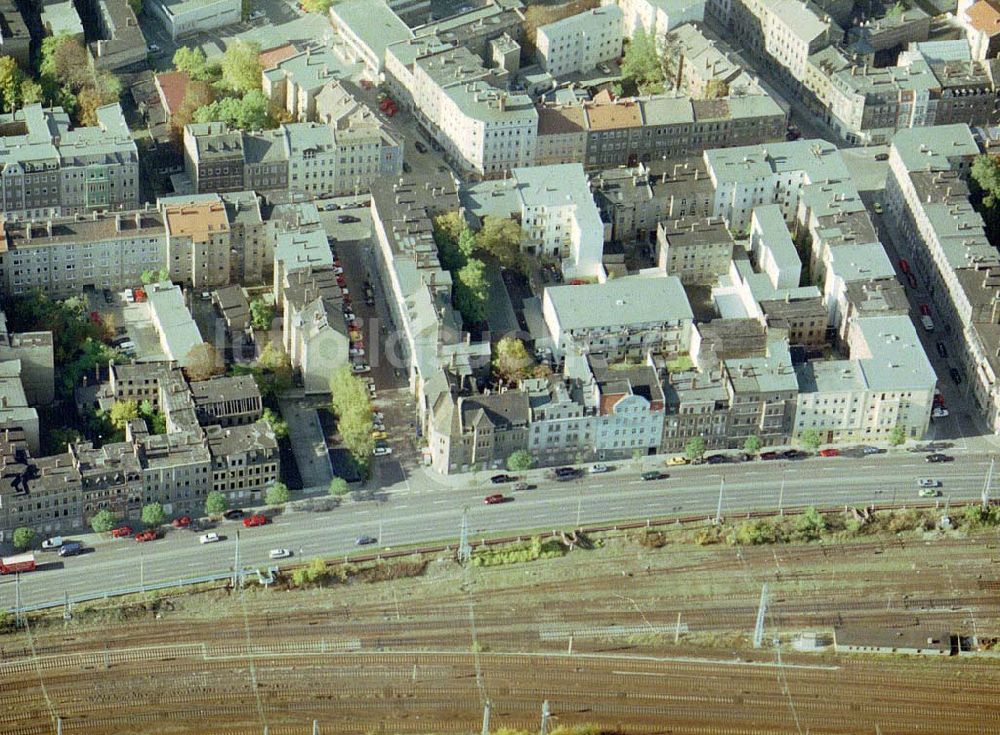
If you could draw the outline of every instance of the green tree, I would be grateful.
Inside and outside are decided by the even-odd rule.
[[[250,302],[249,306],[251,317],[251,322],[254,329],[263,330],[271,329],[275,315],[275,306],[261,298],[255,298]]]
[[[813,429],[806,429],[799,435],[799,444],[808,450],[815,451],[822,443],[821,438],[817,431]]]
[[[269,112],[269,102],[260,90],[253,90],[240,97],[226,97],[199,108],[194,112],[193,121],[201,123],[217,121],[226,123],[230,127],[242,130],[254,130],[273,127]]]
[[[7,112],[17,110],[21,105],[21,96],[24,74],[13,57],[3,55],[0,59],[0,100],[2,100],[2,109]]]
[[[349,366],[342,366],[333,372],[330,379],[331,395],[331,405],[338,421],[338,429],[344,445],[351,453],[357,463],[362,467],[367,468],[374,446],[374,440],[372,436],[372,411],[370,399],[364,382],[352,374]]]
[[[705,440],[701,437],[692,437],[687,443],[685,447],[684,454],[687,459],[692,461],[697,460],[702,458],[707,450],[707,446]]]
[[[209,65],[205,55],[200,47],[192,47],[182,46],[175,51],[172,61],[176,70],[186,72],[191,80],[204,81],[213,81],[213,69]]]
[[[128,0],[128,4],[137,17],[141,13],[143,6],[143,0]]]
[[[479,323],[485,319],[488,288],[485,278],[485,266],[483,262],[477,259],[471,259],[456,273],[456,280],[453,286],[453,300],[455,308],[460,312],[466,324],[471,325]]]
[[[130,420],[140,417],[137,403],[132,400],[121,400],[115,402],[111,407],[109,413],[109,419],[114,427],[120,430],[124,430]]]
[[[189,380],[194,382],[206,380],[225,371],[224,367],[214,346],[206,341],[191,348],[186,357],[185,361],[184,370]]]
[[[147,527],[154,528],[162,525],[165,520],[165,512],[162,506],[159,502],[153,502],[143,506],[141,513],[141,520]]]
[[[654,87],[663,83],[664,79],[663,67],[657,47],[655,37],[647,33],[640,27],[633,35],[626,48],[621,67],[622,75],[630,80],[640,89]]]
[[[260,45],[254,42],[238,40],[228,45],[222,59],[221,66],[222,77],[221,85],[239,94],[261,90],[261,82]]]
[[[759,454],[761,447],[761,441],[759,437],[755,435],[750,435],[745,439],[744,446],[744,452],[751,456],[755,456]]]
[[[85,46],[77,39],[67,34],[45,37],[41,43],[39,70],[41,75],[50,80],[53,85],[66,86],[71,93],[77,93],[86,86],[93,84],[94,78]]]
[[[350,489],[348,483],[344,478],[338,477],[333,477],[330,484],[328,493],[333,496],[343,496],[349,493]]]
[[[521,226],[512,219],[485,216],[481,230],[476,235],[476,239],[478,248],[494,256],[501,265],[509,267],[517,264],[520,260]]]
[[[307,12],[314,13],[326,14],[329,10],[332,4],[332,0],[302,0],[303,7]]]
[[[971,176],[983,192],[983,204],[988,208],[992,209],[1000,198],[1000,164],[995,157],[987,155],[980,155],[975,160],[971,168]]]
[[[196,112],[200,109],[212,104],[215,100],[215,94],[210,84],[206,81],[190,80],[187,86],[184,98],[170,119],[171,129],[178,140],[182,139],[183,127],[193,122]]]
[[[517,450],[508,457],[506,464],[508,469],[512,471],[526,471],[532,468],[533,462],[533,458],[530,452],[526,450]]]
[[[279,395],[293,387],[293,371],[289,355],[279,347],[275,347],[272,343],[267,343],[258,358],[258,365],[264,372],[267,389],[262,388],[262,394]]]
[[[225,512],[228,507],[228,502],[225,495],[218,491],[210,491],[206,497],[205,504],[205,513],[210,516],[215,515],[219,515]]]
[[[100,510],[90,520],[91,527],[95,533],[106,533],[111,531],[117,524],[118,520],[115,514],[109,510]]]
[[[14,530],[13,535],[12,542],[15,550],[20,551],[24,551],[32,546],[36,537],[36,533],[33,529],[26,527],[19,527]]]
[[[823,516],[817,511],[815,507],[810,506],[803,514],[798,517],[795,526],[796,535],[801,539],[807,541],[817,540],[822,536],[826,529],[826,522]]]
[[[53,427],[48,433],[46,445],[47,450],[45,454],[61,454],[66,452],[70,444],[78,442],[82,440],[83,436],[78,430],[68,427]]]
[[[458,249],[465,259],[471,258],[478,245],[477,235],[468,227],[464,227],[459,236],[457,243]]]
[[[264,408],[261,419],[267,423],[275,434],[276,439],[280,440],[288,438],[289,434],[289,430],[288,423],[276,412],[270,408]]]
[[[905,444],[907,437],[905,426],[898,424],[891,430],[888,439],[891,446],[899,446]]]
[[[164,413],[155,409],[149,400],[144,400],[139,404],[138,411],[139,416],[146,422],[149,432],[154,435],[159,435],[166,434],[166,417]]]
[[[279,481],[269,487],[266,492],[265,501],[269,506],[276,506],[283,505],[290,500],[290,492],[286,484]]]
[[[21,102],[24,105],[28,105],[42,102],[44,98],[43,87],[36,81],[29,78],[22,79],[20,92]]]
[[[522,341],[513,337],[504,337],[493,347],[493,369],[497,376],[503,380],[512,383],[529,376],[535,366],[535,362]]]

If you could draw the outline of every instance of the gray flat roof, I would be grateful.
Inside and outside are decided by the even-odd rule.
[[[632,277],[612,279],[602,284],[589,284],[546,287],[545,296],[551,301],[562,329],[569,330],[620,326],[674,320],[693,320],[693,313],[680,280],[676,276],[654,277]]]

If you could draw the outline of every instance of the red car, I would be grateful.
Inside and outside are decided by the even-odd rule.
[[[137,533],[135,536],[135,540],[138,542],[146,542],[158,539],[158,534],[156,530],[151,529]]]
[[[508,499],[502,494],[494,494],[487,496],[484,500],[484,504],[498,504],[503,503]]]
[[[186,515],[182,515],[172,521],[172,526],[176,528],[185,528],[191,525],[191,518]]]
[[[341,288],[346,287],[347,283],[345,277],[344,279],[343,275],[337,275],[336,279],[338,286],[343,287]]]
[[[908,261],[905,259],[900,259],[899,262],[900,270],[905,274],[910,274],[910,267]]]
[[[914,274],[909,272],[907,275],[908,282],[910,287],[914,289],[918,289],[918,284]]]
[[[819,452],[820,457],[835,457],[840,455],[839,449],[830,448],[828,449],[824,449]]]
[[[267,517],[261,514],[254,514],[244,518],[242,522],[245,527],[251,527],[262,526],[267,523]]]
[[[133,532],[132,528],[126,525],[111,530],[111,534],[113,538],[124,538],[132,536]]]
[[[918,306],[922,315],[929,316],[931,312],[929,305],[923,303]]]

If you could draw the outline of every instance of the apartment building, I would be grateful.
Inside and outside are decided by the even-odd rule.
[[[90,26],[88,36],[88,46],[95,69],[114,70],[131,67],[146,61],[148,51],[145,37],[141,29],[135,12],[127,0],[89,0],[80,3],[79,7],[88,21],[92,21],[96,27]]]
[[[733,256],[734,241],[723,221],[719,219],[689,217],[680,219],[661,221],[657,228],[658,266],[667,276],[676,276],[685,286],[708,285],[714,284],[718,278],[728,272]]]
[[[170,279],[179,283],[189,283],[196,288],[203,288],[228,285],[230,281],[230,262],[231,232],[226,206],[217,194],[210,201],[190,202],[173,204],[174,197],[160,200],[160,206],[166,230],[167,249],[166,261]]]
[[[726,359],[723,364],[728,383],[731,407],[727,435],[732,446],[742,446],[748,436],[757,436],[764,445],[787,443],[794,427],[798,391],[798,382],[787,343],[780,339],[768,339],[765,355]]]
[[[777,71],[795,82],[804,79],[809,56],[828,46],[840,43],[844,34],[839,25],[821,8],[810,0],[734,0],[728,8],[728,19],[719,5],[709,4],[713,13],[722,19],[749,53],[764,59]]]
[[[268,192],[276,190],[280,191],[288,189],[289,175],[289,164],[285,131],[279,128],[274,130],[244,132],[242,137],[243,149],[243,174],[244,188],[250,191]]]
[[[332,42],[328,40],[321,43],[311,43],[303,50],[281,59],[272,66],[262,70],[262,91],[274,106],[285,111],[296,122],[308,122],[317,120],[316,105],[317,96],[328,85],[349,75],[349,67],[337,52]]]
[[[706,0],[602,0],[602,5],[611,5],[617,3],[622,12],[622,23],[621,32],[624,37],[631,38],[641,27],[646,33],[658,38],[679,25],[703,20],[706,7]]]
[[[587,360],[590,379],[588,387],[595,392],[596,413],[594,421],[593,452],[598,459],[620,459],[655,453],[660,445],[663,432],[665,409],[664,395],[656,372],[649,364],[623,369],[619,366],[609,369],[605,354],[592,355]]]
[[[542,303],[542,311],[556,354],[563,355],[573,353],[585,354],[602,353],[613,359],[623,357],[643,359],[649,351],[671,355],[686,354],[689,349],[693,314],[680,279],[674,276],[656,277],[635,277],[615,278],[600,284],[553,286],[545,288]]]
[[[758,85],[734,57],[733,50],[724,42],[706,38],[699,23],[686,23],[675,28],[666,35],[663,44],[663,53],[671,62],[677,88],[694,99],[703,99],[729,96],[733,91],[745,89],[752,90]]]
[[[951,359],[988,428],[995,432],[1000,430],[1000,389],[997,382],[1000,366],[996,347],[999,333],[996,314],[997,294],[1000,289],[1000,258],[986,237],[982,219],[968,201],[969,191],[963,179],[979,150],[968,127],[964,125],[949,125],[922,131],[902,131],[895,137],[890,153],[890,175],[886,183],[885,215],[893,218],[900,232],[901,255],[907,258],[927,287],[937,326],[949,330],[954,335]]]
[[[242,7],[240,0],[154,0],[148,8],[153,15],[158,18],[173,40],[190,34],[199,33],[239,23],[241,19]]]
[[[283,296],[282,334],[284,350],[289,356],[293,368],[300,372],[305,393],[324,394],[330,392],[329,377],[337,368],[348,364],[350,342],[344,318],[342,291],[338,285],[331,265],[295,271],[287,275]]]
[[[284,310],[284,297],[290,274],[304,270],[333,267],[333,255],[324,230],[318,227],[306,226],[275,234],[272,293],[278,310]]]
[[[166,263],[166,233],[162,216],[158,211],[147,209],[121,213],[94,213],[90,216],[60,217],[38,222],[20,221],[5,221],[2,226],[3,239],[0,243],[0,281],[6,294],[23,294],[37,289],[59,299],[80,294],[87,288],[116,290],[141,283],[142,272]]]
[[[539,106],[539,134],[538,151],[552,161],[555,149],[569,141],[567,131],[579,126],[586,132],[584,166],[588,168],[608,168],[622,165],[633,166],[699,154],[706,148],[733,146],[785,140],[786,115],[774,100],[763,92],[708,100],[696,100],[670,93],[645,97],[616,99],[603,90],[590,101],[558,105]],[[560,143],[546,139],[549,135],[558,136]]]
[[[206,380],[191,382],[190,389],[198,420],[201,425],[217,424],[223,427],[239,426],[253,423],[259,420],[262,414],[262,397],[253,376],[241,375],[239,376],[218,376]]]
[[[462,202],[473,216],[481,220],[486,217],[502,219],[512,218],[520,224],[523,232],[521,247],[524,252],[551,257],[560,260],[566,278],[587,277],[605,278],[602,262],[604,238],[604,226],[590,190],[583,168],[580,164],[561,164],[513,169],[509,178],[482,182],[463,188]]]
[[[69,116],[60,108],[45,109],[39,104],[33,104],[11,113],[0,115],[0,161],[4,174],[0,179],[0,201],[7,220],[69,216],[100,211],[135,209],[139,205],[138,153],[120,106],[116,104],[100,107],[97,111],[98,125],[91,127],[70,128]]]
[[[528,95],[508,92],[500,86],[506,72],[486,69],[482,60],[465,45],[450,46],[433,34],[390,46],[386,52],[386,76],[394,97],[399,103],[411,108],[413,112],[461,168],[474,175],[486,178],[497,178],[510,168],[529,165],[534,161],[537,132],[537,113]]]
[[[527,449],[530,418],[528,395],[519,389],[500,393],[466,396],[456,396],[445,392],[436,399],[429,424],[428,440],[434,469],[442,474],[503,467],[507,458],[516,451]]]
[[[161,349],[168,360],[184,367],[188,365],[192,349],[203,342],[200,332],[185,303],[183,293],[179,285],[174,285],[169,280],[158,283],[149,284],[146,288],[150,314],[150,322],[156,331]]]
[[[535,44],[538,61],[542,68],[554,77],[593,70],[600,64],[620,57],[622,50],[622,31],[623,13],[617,5],[606,5],[541,26],[537,29]]]
[[[957,13],[957,18],[965,29],[973,59],[984,61],[996,57],[1000,49],[1000,4],[993,0],[979,0],[972,3],[959,3],[968,6]]]
[[[193,185],[195,193],[218,193],[244,190],[244,159],[243,136],[240,131],[230,130],[226,124],[221,122],[193,123],[185,126],[183,136],[184,162],[185,170]]]
[[[217,425],[207,426],[204,431],[208,451],[211,456],[211,487],[213,491],[222,492],[233,503],[261,502],[267,489],[278,481],[280,466],[280,454],[277,441],[269,425],[264,420],[252,423],[225,427]]]
[[[490,362],[490,346],[488,342],[474,342],[462,328],[461,318],[452,306],[452,275],[441,267],[433,237],[432,216],[459,209],[460,204],[455,181],[449,175],[439,175],[421,183],[407,176],[395,181],[380,182],[372,191],[373,244],[376,249],[377,275],[386,294],[390,317],[398,336],[391,348],[405,367],[411,390],[416,397],[421,423],[425,422],[434,405],[436,394],[431,388],[444,368],[461,380],[471,377]]]

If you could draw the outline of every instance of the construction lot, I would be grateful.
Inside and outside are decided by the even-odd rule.
[[[1,731],[6,735],[49,735],[60,721],[65,735],[124,733],[310,733],[315,719],[320,733],[418,733],[479,732],[484,701],[491,701],[491,728],[514,727],[537,730],[544,699],[552,712],[551,726],[591,723],[610,733],[1000,733],[1000,710],[993,703],[1000,680],[1000,660],[986,656],[936,658],[796,652],[790,642],[800,632],[830,633],[835,624],[857,624],[877,627],[925,625],[987,640],[1000,636],[1000,556],[994,531],[964,538],[912,533],[831,543],[763,546],[697,545],[690,530],[651,539],[617,533],[596,540],[596,548],[526,563],[462,568],[449,558],[422,560],[411,557],[354,573],[348,584],[335,581],[322,588],[164,594],[140,603],[79,606],[65,623],[60,612],[32,620],[31,632],[0,636]],[[771,590],[764,640],[781,639],[780,649],[751,647],[762,584]]]

